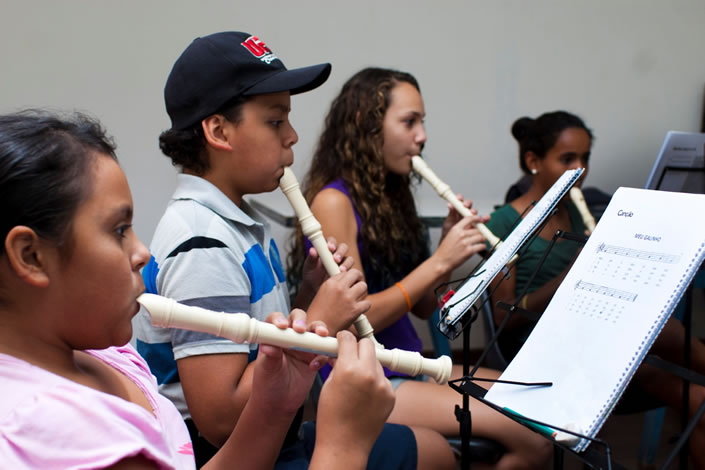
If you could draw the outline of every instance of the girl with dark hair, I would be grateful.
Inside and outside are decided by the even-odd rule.
[[[356,268],[363,270],[372,307],[366,314],[374,329],[376,337],[385,347],[421,351],[421,342],[410,321],[408,313],[427,319],[438,305],[433,288],[448,280],[453,270],[484,248],[483,239],[473,225],[487,219],[474,214],[464,219],[452,209],[443,225],[440,246],[430,255],[424,228],[417,214],[411,189],[411,157],[420,153],[426,140],[424,125],[425,110],[417,81],[410,74],[389,69],[367,68],[350,77],[332,104],[310,168],[302,183],[302,190],[324,234],[348,245]],[[423,429],[430,435],[458,436],[458,424],[453,408],[461,403],[462,396],[450,388],[438,385],[424,377],[406,377],[386,371],[396,389],[396,403],[389,420]],[[472,402],[473,434],[499,441],[507,450],[496,464],[496,468],[540,468],[550,456],[550,444],[543,438],[478,402]],[[306,257],[307,245],[299,227],[289,262],[289,274],[299,273]],[[443,464],[453,469],[449,447],[443,440],[437,451],[436,469]],[[496,371],[481,370],[478,375],[496,377]],[[454,377],[460,376],[460,368],[455,366]]]
[[[579,117],[564,111],[546,113],[535,119],[523,117],[514,122],[511,131],[519,146],[519,166],[530,179],[528,190],[518,197],[495,211],[486,226],[501,239],[507,236],[525,209],[534,201],[538,201],[543,195],[566,170],[577,168],[586,169],[577,185],[581,184],[586,176],[593,138],[592,133]],[[495,281],[498,286],[493,293],[493,305],[498,300],[512,299],[524,288],[556,231],[560,230],[582,234],[586,230],[578,210],[566,196],[558,205],[556,213],[550,218],[535,240],[527,246],[516,266],[514,274],[501,282]],[[560,240],[555,245],[534,281],[534,285],[520,301],[521,308],[542,312],[565,275],[582,245],[572,241]],[[511,360],[521,347],[533,328],[533,323],[514,315],[504,335],[500,335],[499,344],[506,359]],[[494,310],[496,324],[501,323],[506,312]]]
[[[74,468],[149,469],[196,469],[188,430],[174,404],[157,392],[157,384],[145,362],[128,343],[132,335],[132,319],[139,310],[138,297],[145,290],[140,272],[151,256],[132,230],[133,203],[127,180],[117,163],[113,145],[97,122],[79,114],[68,118],[36,111],[0,116],[0,197],[4,203],[0,223],[0,370],[0,459],[4,468],[23,469]],[[349,332],[340,332],[339,358],[330,384],[324,385],[319,402],[319,433],[309,469],[334,468],[345,455],[347,468],[364,469],[372,446],[394,403],[393,391],[375,358],[372,341],[357,342]],[[204,468],[272,468],[288,429],[307,394],[324,357],[261,345],[252,376],[253,392],[228,440]],[[287,319],[279,312],[267,317],[276,326],[327,335],[327,328],[319,321],[305,327],[305,312],[295,309]]]

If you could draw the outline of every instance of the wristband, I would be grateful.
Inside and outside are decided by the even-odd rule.
[[[399,288],[403,295],[406,302],[407,308],[407,312],[410,312],[412,307],[410,299],[408,294],[400,282],[395,282],[395,286]]]

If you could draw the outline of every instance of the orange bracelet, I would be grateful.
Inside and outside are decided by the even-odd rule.
[[[410,312],[412,307],[409,295],[401,284],[401,283],[396,281],[395,286],[399,288],[403,295],[405,299],[407,306],[407,312]]]

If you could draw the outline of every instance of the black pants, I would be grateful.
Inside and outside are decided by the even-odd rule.
[[[218,450],[218,448],[213,445],[203,437],[202,437],[191,419],[186,419],[185,422],[191,438],[196,465],[199,469],[213,457]]]
[[[184,420],[189,432],[192,443],[194,455],[196,463],[196,467],[200,469],[206,463],[216,454],[219,449],[214,446],[201,435],[191,419]],[[283,448],[287,447],[298,441],[298,430],[301,424],[303,415],[303,406],[298,411],[289,429],[284,441]]]

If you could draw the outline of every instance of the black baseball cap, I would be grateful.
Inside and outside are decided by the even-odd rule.
[[[288,91],[293,95],[311,90],[323,84],[330,74],[331,65],[327,63],[289,70],[264,42],[257,37],[245,32],[221,32],[195,39],[184,51],[176,61],[168,77],[164,91],[167,112],[171,119],[173,129],[185,129],[216,112],[229,101],[240,96],[249,96]]]

